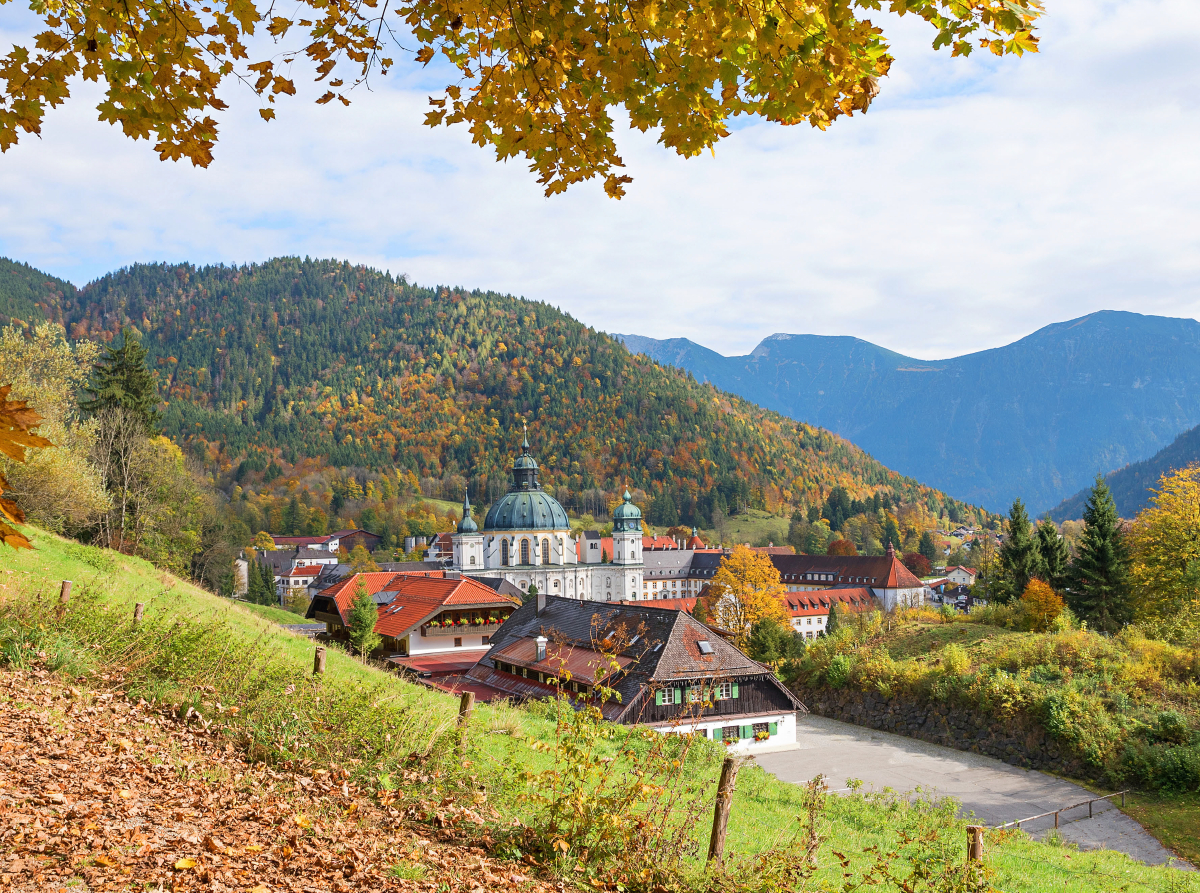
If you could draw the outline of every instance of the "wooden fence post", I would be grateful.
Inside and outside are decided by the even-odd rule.
[[[60,595],[59,600],[60,604],[65,606],[69,601],[72,588],[72,581],[68,580],[63,580],[61,584]]]
[[[967,826],[967,833],[968,837],[967,856],[968,862],[981,863],[983,859],[983,836],[984,828],[981,826]]]
[[[459,744],[458,746],[460,753],[465,751],[467,732],[470,716],[473,709],[475,694],[471,691],[464,691],[461,696],[457,722],[459,729]]]
[[[145,603],[136,603],[133,618],[134,623],[136,624],[140,623],[143,618]]]
[[[708,854],[708,861],[722,861],[724,852],[727,828],[740,761],[731,756],[727,756],[724,761],[719,781],[715,805],[713,823]]]
[[[316,646],[314,657],[313,675],[323,675],[325,671],[326,659],[326,648],[323,646]]]

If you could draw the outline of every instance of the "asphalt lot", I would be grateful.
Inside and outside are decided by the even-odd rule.
[[[802,784],[821,773],[832,791],[845,790],[848,778],[862,780],[865,789],[911,792],[918,789],[935,797],[952,797],[960,802],[962,815],[973,815],[981,825],[993,826],[1079,803],[1095,796],[1084,788],[1037,771],[1019,769],[995,759],[812,715],[801,715],[797,725],[798,744],[794,748],[756,755],[756,763],[785,781]],[[1123,852],[1148,864],[1163,864],[1174,857],[1139,824],[1105,801],[1094,805],[1094,817],[1089,820],[1086,806],[1060,816],[1060,836],[1084,849],[1106,848]],[[1053,816],[1021,826],[1037,838],[1053,828]]]

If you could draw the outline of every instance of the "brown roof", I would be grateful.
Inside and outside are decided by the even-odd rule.
[[[541,662],[537,658],[537,646],[536,637],[523,637],[490,655],[493,662],[499,660],[565,678],[564,674],[568,672],[573,680],[585,682],[590,685],[610,675],[614,669],[601,653],[585,646],[547,641],[546,656]],[[633,658],[617,654],[613,659],[622,670],[633,662]]]
[[[769,557],[779,571],[784,584],[814,582],[844,586],[865,586],[890,589],[921,588],[924,584],[904,566],[894,554],[879,556],[837,556],[781,555],[773,554]],[[809,574],[826,575],[829,579],[809,579]]]

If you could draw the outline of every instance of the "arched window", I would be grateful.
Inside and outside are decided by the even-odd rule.
[[[476,556],[471,554],[470,559],[470,565],[474,566],[475,564],[476,566]]]
[[[523,539],[521,543],[521,549],[520,556],[522,565],[528,565],[531,563],[530,558],[530,545],[528,539]]]
[[[541,564],[549,564],[551,559],[550,544],[549,539],[543,539],[541,545]]]
[[[509,545],[507,540],[501,540],[501,566],[509,566]]]

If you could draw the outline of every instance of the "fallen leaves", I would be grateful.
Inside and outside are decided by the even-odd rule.
[[[0,674],[0,892],[37,893],[65,888],[91,891],[147,889],[191,893],[203,890],[254,893],[441,891],[550,891],[551,887],[512,871],[514,865],[489,858],[481,848],[427,840],[434,827],[415,825],[387,799],[368,798],[340,767],[329,767],[301,775],[251,764],[221,736],[112,693],[71,690],[42,670]],[[439,827],[480,821],[476,812],[446,801],[430,805],[431,823]],[[405,786],[421,790],[423,775],[405,772]]]

